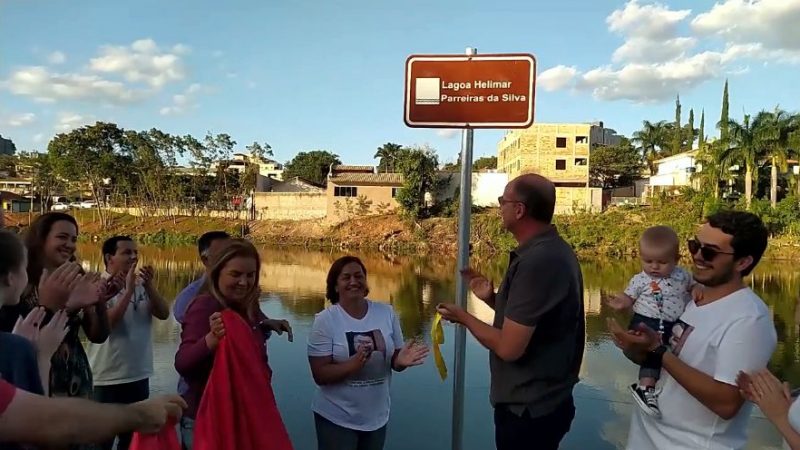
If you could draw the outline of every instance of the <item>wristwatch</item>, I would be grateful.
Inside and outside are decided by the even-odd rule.
[[[664,353],[669,349],[664,345],[660,345],[647,353],[643,366],[647,367],[661,367]]]

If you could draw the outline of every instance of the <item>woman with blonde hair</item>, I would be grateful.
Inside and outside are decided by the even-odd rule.
[[[247,323],[256,339],[259,354],[270,375],[265,342],[273,330],[279,334],[287,332],[291,341],[291,328],[286,320],[268,319],[259,308],[261,293],[259,285],[261,260],[257,250],[250,242],[240,239],[232,239],[212,255],[205,286],[197,297],[191,301],[186,311],[182,328],[181,341],[175,360],[176,370],[188,384],[188,390],[182,395],[189,406],[181,420],[181,432],[184,448],[189,449],[193,448],[194,427],[203,394],[209,381],[218,348],[226,333],[223,312],[231,311]]]

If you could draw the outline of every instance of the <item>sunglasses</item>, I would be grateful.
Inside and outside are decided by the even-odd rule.
[[[524,203],[522,202],[517,200],[513,200],[507,199],[502,196],[501,196],[499,197],[498,198],[498,202],[501,206],[507,203]]]
[[[700,252],[701,258],[705,261],[713,261],[717,256],[721,254],[728,255],[733,255],[733,252],[724,252],[711,247],[706,246],[696,239],[691,239],[687,241],[687,245],[691,255],[693,256]]]

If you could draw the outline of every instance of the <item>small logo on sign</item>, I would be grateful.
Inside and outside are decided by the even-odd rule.
[[[415,105],[436,105],[440,104],[440,78],[416,78],[416,86]]]

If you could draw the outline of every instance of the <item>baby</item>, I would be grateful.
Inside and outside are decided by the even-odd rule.
[[[625,291],[608,301],[609,306],[618,311],[629,310],[632,306],[634,314],[628,329],[634,329],[643,324],[659,333],[665,346],[668,345],[672,332],[672,327],[682,314],[686,305],[691,299],[695,283],[691,274],[677,265],[680,256],[678,236],[671,228],[664,226],[655,226],[644,231],[639,242],[642,271],[631,279]],[[639,382],[631,385],[630,390],[638,405],[649,415],[656,417],[661,415],[658,404],[658,396],[655,387],[661,371],[661,367],[646,366],[644,362],[639,371]]]

